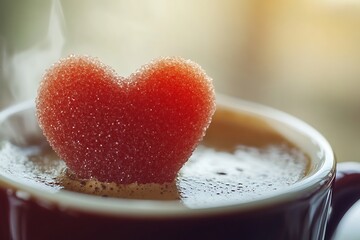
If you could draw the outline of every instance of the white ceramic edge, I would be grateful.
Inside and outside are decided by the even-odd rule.
[[[305,149],[305,151],[309,150],[309,144],[312,146],[318,146],[318,152],[307,152],[307,153],[320,159],[321,164],[316,166],[317,170],[314,174],[300,181],[288,188],[282,189],[271,195],[249,202],[218,207],[212,207],[200,209],[191,209],[175,201],[134,200],[107,198],[101,198],[84,194],[62,191],[55,193],[44,192],[38,189],[23,185],[13,180],[0,176],[0,180],[7,183],[17,189],[17,196],[25,199],[30,198],[35,199],[40,205],[51,207],[55,205],[61,209],[68,210],[73,209],[93,213],[99,213],[111,215],[154,217],[176,217],[192,215],[201,215],[221,213],[232,211],[241,211],[261,207],[292,200],[312,192],[320,186],[324,180],[329,178],[333,174],[335,163],[334,155],[331,147],[327,140],[316,130],[304,122],[290,115],[272,108],[258,104],[218,94],[217,97],[217,103],[222,106],[251,113],[255,115],[264,116],[270,123],[274,121],[278,121],[282,124],[273,124],[280,132],[284,131],[281,126],[287,128],[296,129],[297,132],[302,132],[307,137],[311,136],[312,143],[307,142],[294,142]],[[10,115],[19,111],[34,107],[34,101],[30,100],[10,107],[0,112],[0,123]]]

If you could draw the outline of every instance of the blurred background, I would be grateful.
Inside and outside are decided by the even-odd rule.
[[[120,75],[128,75],[143,64],[156,57],[170,55],[177,55],[197,61],[214,80],[216,91],[241,98],[269,105],[290,113],[310,123],[327,137],[335,149],[339,161],[360,161],[360,0],[325,0],[311,1],[263,0],[191,1],[178,0],[168,1],[163,0],[143,1],[139,0],[127,1],[73,1],[69,0],[55,1],[38,0],[28,1],[0,0],[0,108],[35,96],[38,84],[45,69],[60,58],[72,53],[96,56],[117,70]]]
[[[20,101],[35,97],[39,82],[46,68],[59,59],[70,54],[84,54],[98,57],[107,64],[112,66],[121,75],[126,76],[150,60],[160,56],[177,55],[197,61],[214,80],[217,92],[226,94],[268,105],[290,113],[304,120],[312,125],[328,138],[335,150],[339,161],[360,161],[360,0],[305,0],[299,1],[277,0],[211,0],[175,0],[129,1],[61,0],[57,1],[37,0],[28,1],[0,0],[0,109]],[[358,234],[353,238],[338,238],[341,239],[360,239]],[[360,215],[358,210],[356,214],[358,220]],[[350,232],[345,229],[343,233]]]

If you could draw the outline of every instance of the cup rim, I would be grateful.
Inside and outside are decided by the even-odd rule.
[[[214,214],[238,211],[248,211],[250,210],[294,200],[302,197],[307,193],[312,193],[322,185],[330,183],[335,175],[335,167],[336,163],[333,151],[328,141],[316,130],[308,124],[301,120],[285,112],[260,104],[224,95],[216,94],[217,104],[237,111],[246,112],[267,118],[280,123],[307,135],[314,145],[318,145],[319,151],[318,157],[322,161],[314,174],[299,181],[287,188],[281,189],[273,193],[265,195],[249,202],[236,202],[214,207],[198,208],[190,208],[185,206],[178,201],[148,200],[119,199],[115,198],[102,198],[85,194],[67,191],[61,191],[53,193],[42,191],[34,187],[25,185],[0,175],[0,181],[6,184],[10,188],[6,191],[15,191],[16,197],[26,200],[32,199],[34,201],[43,206],[56,206],[60,209],[69,209],[91,213],[115,216],[168,217],[174,217],[200,215]],[[35,107],[34,100],[29,100],[9,107],[0,112],[0,124],[10,116],[20,111]]]

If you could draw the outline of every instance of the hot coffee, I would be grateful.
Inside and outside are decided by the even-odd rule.
[[[164,184],[135,184],[121,185],[113,183],[98,182],[94,179],[89,180],[77,179],[72,173],[68,171],[65,164],[52,150],[43,138],[36,137],[22,144],[15,141],[3,141],[0,146],[0,174],[26,184],[52,192],[63,191],[71,191],[108,197],[173,200],[178,201],[190,208],[201,208],[249,201],[273,194],[277,191],[295,183],[305,177],[310,163],[309,159],[306,154],[270,126],[265,121],[253,116],[234,112],[228,109],[219,107],[214,116],[213,121],[204,139],[188,161],[181,170],[175,182]]]

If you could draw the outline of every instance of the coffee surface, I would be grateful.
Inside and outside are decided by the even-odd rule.
[[[302,179],[306,174],[309,163],[308,156],[298,148],[275,131],[262,120],[252,116],[239,114],[226,109],[218,109],[205,138],[179,173],[175,182],[164,184],[132,184],[122,185],[100,182],[93,179],[79,179],[67,170],[65,163],[56,155],[44,140],[32,141],[31,145],[20,145],[6,141],[0,142],[0,174],[15,180],[50,192],[65,191],[73,191],[105,197],[116,197],[121,198],[144,199],[176,200],[191,208],[201,208],[241,202],[246,202],[266,196],[291,185]]]

